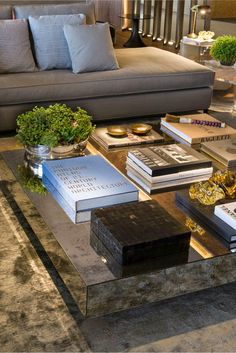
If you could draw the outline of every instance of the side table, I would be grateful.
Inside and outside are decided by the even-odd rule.
[[[144,47],[146,46],[144,42],[143,42],[139,33],[139,21],[142,20],[146,20],[151,19],[151,16],[149,15],[129,14],[125,14],[118,16],[121,18],[128,19],[132,21],[132,29],[130,37],[127,42],[122,46],[130,48],[140,47]]]
[[[199,44],[198,45],[186,42],[185,42],[182,40],[181,39],[180,45],[180,49],[179,53],[180,55],[190,59],[196,61],[200,63],[205,60],[208,55],[209,55],[209,51],[211,47],[212,44],[207,43],[203,43]]]
[[[234,101],[233,103],[231,112],[236,115],[236,65],[232,66],[224,66],[214,60],[205,60],[204,65],[215,71],[215,80],[227,83],[233,85]]]

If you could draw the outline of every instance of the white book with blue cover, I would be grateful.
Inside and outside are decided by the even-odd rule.
[[[75,212],[91,210],[93,208],[109,206],[117,204],[135,201],[138,201],[138,190],[132,183],[100,156],[86,156],[80,157],[59,160],[48,160],[43,163],[43,175],[42,180],[43,184],[45,176]]]

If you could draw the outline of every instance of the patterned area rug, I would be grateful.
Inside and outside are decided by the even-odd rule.
[[[0,251],[0,352],[70,352],[89,351],[87,344],[75,321],[70,314],[58,291],[31,243],[20,220],[20,211],[15,204],[10,192],[7,187],[6,182],[0,180],[0,232],[1,236]]]

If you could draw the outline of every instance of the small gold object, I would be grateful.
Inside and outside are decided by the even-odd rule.
[[[138,123],[136,124],[132,124],[131,127],[132,133],[139,135],[143,135],[146,134],[152,130],[152,126],[148,124]]]
[[[125,137],[127,134],[127,128],[125,126],[119,125],[112,125],[114,126],[109,126],[107,129],[108,134],[115,137]]]
[[[222,171],[218,171],[209,179],[215,184],[220,186],[224,192],[226,196],[233,199],[236,198],[236,174],[230,171],[220,172]]]
[[[205,232],[205,230],[199,225],[189,217],[186,217],[186,219],[185,224],[188,229],[192,232],[195,232],[199,234],[199,235],[203,235]]]
[[[226,171],[222,172],[217,170],[209,180],[205,182],[201,182],[191,185],[189,192],[190,198],[198,200],[201,203],[205,205],[213,205],[219,200],[223,199],[227,197],[227,198],[236,199],[236,174],[230,171]]]
[[[223,199],[225,198],[225,194],[221,187],[215,184],[209,180],[205,182],[201,182],[191,185],[189,192],[190,198],[194,200],[195,199],[199,201],[201,203],[205,205],[211,205],[215,204],[217,200]]]

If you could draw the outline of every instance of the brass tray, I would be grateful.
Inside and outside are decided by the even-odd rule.
[[[119,125],[115,125],[107,127],[107,131],[109,135],[116,137],[125,137],[127,134],[127,128],[125,126]]]
[[[136,124],[132,124],[131,127],[132,133],[139,135],[143,135],[146,134],[152,130],[152,126],[148,124],[138,123]]]

